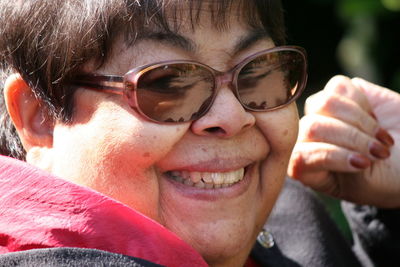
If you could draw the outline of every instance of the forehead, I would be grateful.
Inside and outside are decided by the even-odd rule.
[[[183,28],[176,32],[153,32],[139,39],[132,45],[128,46],[123,42],[120,41],[116,43],[110,58],[104,66],[107,70],[103,69],[106,74],[110,72],[121,75],[136,67],[163,61],[176,60],[194,60],[213,67],[218,70],[222,71],[235,65],[251,53],[257,52],[275,46],[268,35],[263,31],[254,31],[245,26],[235,22],[223,31],[217,30],[210,25],[199,25],[193,29]]]
[[[90,69],[93,71],[100,68],[111,60],[115,60],[115,52],[119,53],[122,48],[129,49],[135,47],[139,55],[144,52],[149,53],[149,49],[142,48],[147,51],[141,51],[136,46],[145,40],[165,46],[165,40],[173,41],[175,46],[179,47],[191,45],[179,36],[186,36],[199,37],[199,29],[206,29],[215,32],[223,33],[233,29],[232,25],[240,25],[248,31],[258,32],[258,35],[269,35],[276,45],[282,45],[284,42],[282,37],[284,33],[280,1],[276,0],[160,0],[127,1],[132,4],[123,17],[124,12],[120,12],[114,15],[117,19],[106,35],[107,39],[102,53],[97,55],[83,65],[83,71],[87,70],[85,66],[90,65],[90,61],[95,61],[97,66]],[[210,39],[206,35],[203,39]]]
[[[207,0],[201,1],[183,1],[177,0],[175,1],[160,1],[160,3],[166,3],[153,13],[149,12],[144,8],[140,10],[140,16],[144,16],[141,20],[133,19],[131,22],[135,24],[125,30],[125,40],[129,45],[146,38],[157,39],[162,40],[166,33],[170,34],[175,33],[183,34],[186,36],[198,34],[200,30],[205,31],[223,32],[230,31],[239,24],[249,30],[267,33],[266,25],[262,22],[260,13],[255,3],[258,2],[266,2],[259,0],[251,0],[245,1],[241,0],[223,1],[211,1]],[[178,38],[174,38],[177,44],[183,43]]]
[[[229,13],[225,13],[224,23],[216,27],[213,11],[208,9],[202,10],[196,14],[196,20],[194,21],[192,10],[188,9],[182,9],[178,14],[172,13],[165,17],[169,27],[165,27],[156,23],[149,24],[145,31],[138,33],[133,40],[127,38],[127,36],[121,36],[116,40],[108,61],[106,63],[108,71],[112,68],[117,67],[116,72],[123,74],[120,70],[127,71],[131,68],[160,61],[182,59],[192,59],[206,63],[210,57],[218,56],[217,60],[228,60],[240,52],[260,41],[264,41],[264,49],[273,45],[268,33],[260,24],[256,25],[250,25],[247,21],[242,19],[241,11],[234,9]]]
[[[161,44],[168,45],[172,45],[178,48],[186,50],[190,52],[196,52],[200,48],[206,46],[214,47],[218,45],[218,41],[223,41],[226,47],[231,47],[240,40],[238,50],[242,48],[239,46],[247,46],[246,42],[253,42],[259,39],[270,39],[269,35],[266,30],[261,27],[250,26],[239,19],[240,15],[234,14],[226,19],[223,28],[216,27],[213,22],[211,13],[205,11],[200,14],[199,21],[195,24],[191,24],[191,19],[187,17],[183,17],[180,21],[180,24],[175,26],[174,28],[166,29],[155,28],[149,29],[144,33],[137,36],[135,42],[146,41],[154,41]]]

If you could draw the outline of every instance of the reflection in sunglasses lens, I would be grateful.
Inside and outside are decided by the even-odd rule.
[[[242,68],[238,76],[237,84],[239,97],[244,106],[252,110],[262,110],[274,108],[285,104],[291,100],[300,88],[300,84],[302,81],[304,62],[303,56],[297,52],[293,51],[280,51],[259,56],[251,61]]]
[[[215,79],[213,71],[204,66],[193,63],[177,63],[157,65],[144,71],[137,82],[136,93],[139,110],[145,115],[153,120],[161,122],[186,122],[200,118],[209,108],[212,102],[215,86]],[[237,89],[239,100],[246,109],[257,111],[262,111],[275,108],[286,104],[296,97],[304,83],[305,61],[304,55],[295,50],[282,50],[284,51],[267,52],[256,57],[240,68],[237,79]]]
[[[138,103],[141,111],[147,116],[155,120],[163,122],[184,122],[199,118],[205,111],[208,106],[204,104],[211,101],[213,92],[214,82],[213,74],[208,70],[201,66],[194,64],[179,63],[179,64],[164,65],[149,70],[142,75],[138,81],[137,92]]]

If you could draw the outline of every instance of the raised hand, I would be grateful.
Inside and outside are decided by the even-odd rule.
[[[288,170],[288,174],[314,189],[339,198],[362,204],[368,204],[386,208],[400,207],[400,94],[358,78],[352,79],[342,76],[333,77],[323,90],[307,99],[305,109],[306,115],[300,120],[300,131],[297,145],[295,147]]]

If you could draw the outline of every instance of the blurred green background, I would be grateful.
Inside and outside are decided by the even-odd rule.
[[[304,0],[300,1],[282,0],[285,10],[288,38],[288,44],[295,44],[305,47],[309,56],[309,85],[305,94],[309,94],[322,88],[331,76],[337,74],[345,74],[353,77],[358,76],[400,92],[400,0]]]
[[[288,44],[303,46],[307,50],[309,59],[309,78],[308,85],[302,98],[298,103],[301,111],[305,97],[322,89],[326,83],[333,75],[342,74],[352,77],[360,77],[400,92],[400,0],[283,0],[287,27]],[[347,237],[351,238],[347,224],[341,212],[339,202],[321,195],[331,214]]]

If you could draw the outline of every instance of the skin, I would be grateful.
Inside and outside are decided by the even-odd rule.
[[[312,188],[339,198],[362,204],[374,205],[383,208],[400,208],[400,203],[399,193],[400,189],[399,175],[400,171],[398,160],[400,153],[400,118],[398,114],[400,103],[400,95],[393,91],[373,84],[358,78],[352,79],[342,76],[336,76],[329,81],[324,90],[310,97],[306,102],[305,110],[307,114],[301,119],[299,138],[293,153],[288,170],[289,174]],[[354,165],[354,158],[363,159]],[[380,147],[380,153],[376,152],[376,147]]]
[[[194,247],[211,266],[243,266],[254,243],[256,236],[265,222],[275,202],[283,182],[291,152],[297,137],[298,117],[295,103],[276,111],[254,113],[245,111],[226,84],[220,89],[213,105],[206,115],[194,122],[175,125],[164,125],[150,122],[131,109],[121,96],[80,89],[75,96],[75,110],[72,124],[67,125],[58,121],[44,124],[45,109],[32,95],[26,85],[18,75],[10,78],[5,90],[8,107],[27,152],[27,161],[65,179],[94,189],[120,201],[162,224]],[[207,17],[193,30],[182,27],[178,33],[193,45],[190,49],[169,41],[163,41],[146,38],[140,40],[132,47],[126,47],[122,41],[117,41],[110,60],[97,73],[122,75],[131,68],[149,63],[175,59],[187,59],[199,61],[221,71],[226,71],[251,54],[275,46],[268,37],[254,39],[248,46],[239,46],[250,34],[249,27],[239,23],[238,17],[232,16],[227,30],[217,32]],[[221,172],[236,170],[247,166],[243,181],[231,187],[220,189],[198,189],[180,184],[166,177],[165,171],[179,170]]]

